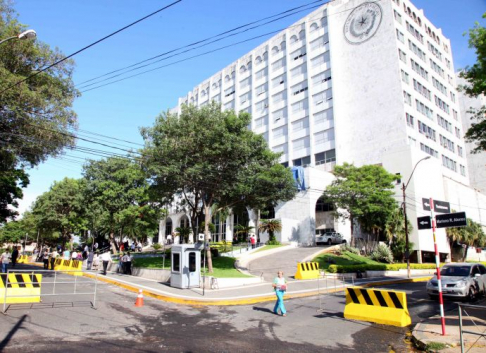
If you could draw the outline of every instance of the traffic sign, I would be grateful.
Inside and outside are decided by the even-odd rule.
[[[441,228],[458,227],[467,226],[467,222],[466,213],[464,212],[457,212],[459,213],[454,213],[439,215],[436,216],[436,226],[437,228]]]
[[[422,217],[418,217],[417,220],[418,230],[429,229],[431,229],[431,217],[429,216],[426,216]]]
[[[444,201],[434,200],[434,211],[437,213],[450,213],[450,203]],[[429,211],[431,210],[430,205],[430,200],[426,198],[422,198],[422,202],[423,208],[424,210]]]

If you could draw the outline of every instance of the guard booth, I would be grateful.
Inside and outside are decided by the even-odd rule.
[[[182,288],[182,289],[194,287],[200,287],[201,263],[201,250],[203,246],[202,244],[184,244],[180,245],[174,245],[171,249],[171,272],[170,283],[171,287]]]

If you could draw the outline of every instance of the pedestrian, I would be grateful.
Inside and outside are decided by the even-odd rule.
[[[99,265],[100,261],[99,252],[94,253],[93,262],[92,266],[93,270],[99,270]]]
[[[70,258],[70,252],[67,248],[63,253],[63,259],[66,260],[70,260],[71,256]]]
[[[106,275],[107,273],[107,268],[110,263],[112,263],[111,251],[107,251],[101,255],[101,258],[103,266],[103,275]]]
[[[286,315],[286,310],[284,304],[284,296],[285,292],[287,289],[287,283],[283,275],[283,271],[278,271],[277,277],[274,280],[272,285],[275,291],[277,298],[277,300],[274,309],[274,313],[278,315],[278,312],[280,308],[281,315],[285,317]]]
[[[10,250],[8,247],[5,252],[0,256],[0,261],[2,265],[2,273],[7,273],[8,267],[9,262],[11,257]]]
[[[43,261],[44,269],[46,270],[48,269],[49,257],[48,249],[46,248],[45,247],[43,254]]]
[[[252,234],[250,238],[252,249],[255,249],[256,245],[256,238],[254,234]]]
[[[18,246],[14,246],[11,255],[12,268],[15,268],[16,263],[19,256]]]
[[[92,252],[88,252],[87,261],[87,270],[91,270],[92,265],[93,263],[94,257],[94,253]]]
[[[95,251],[98,249],[98,242],[95,242],[94,247],[93,247]]]
[[[130,253],[131,252],[127,252],[127,256],[126,254],[124,263],[125,269],[125,274],[131,275],[132,273],[132,268],[131,270],[132,264],[132,257]]]
[[[125,260],[125,258],[126,254],[124,252],[123,254],[119,256],[119,260],[117,268],[117,273],[121,273],[124,274],[125,270],[124,264]]]
[[[169,234],[167,236],[167,244],[169,244],[170,245],[172,241],[172,236],[173,235]]]
[[[71,255],[71,259],[73,260],[77,260],[78,258],[78,252],[77,254],[76,250],[74,250]]]
[[[142,243],[140,242],[138,242],[138,251],[141,252],[142,252]]]
[[[131,251],[134,252],[135,252],[135,242],[132,242],[131,247]]]
[[[55,270],[55,264],[56,258],[60,256],[58,252],[54,249],[54,250],[50,255],[50,262],[51,268],[49,269],[54,270]]]

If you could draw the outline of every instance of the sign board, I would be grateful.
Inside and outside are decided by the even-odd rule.
[[[417,220],[418,230],[429,229],[431,229],[432,226],[431,221],[431,217],[429,216],[426,216],[422,217],[418,217]]]
[[[434,211],[437,213],[450,213],[450,203],[444,201],[434,200]],[[426,198],[422,198],[422,202],[423,208],[424,210],[429,211],[431,210],[430,205],[430,200]]]
[[[441,228],[458,227],[467,226],[467,222],[466,213],[464,212],[457,212],[459,213],[454,213],[439,215],[436,216],[436,226],[437,228]]]

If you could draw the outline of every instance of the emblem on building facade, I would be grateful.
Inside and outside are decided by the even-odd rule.
[[[376,3],[372,2],[368,2],[362,4],[351,11],[343,27],[345,39],[351,44],[360,44],[368,40],[377,32],[382,20],[382,8]]]

